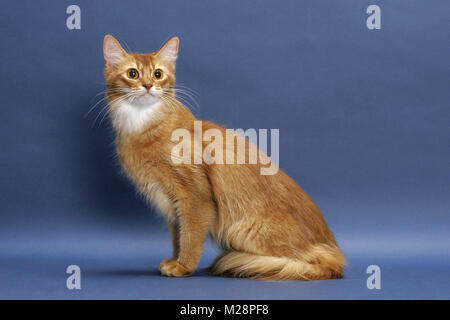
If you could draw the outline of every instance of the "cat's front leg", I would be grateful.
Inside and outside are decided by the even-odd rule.
[[[169,222],[169,228],[171,236],[173,249],[173,253],[171,258],[167,258],[160,262],[158,269],[161,271],[162,269],[167,263],[172,262],[177,260],[179,255],[179,236],[178,223],[175,221],[171,221],[173,222]]]
[[[161,267],[160,271],[163,275],[168,276],[182,277],[191,275],[195,270],[198,264],[202,252],[202,248],[212,220],[214,212],[213,206],[206,204],[200,204],[193,206],[185,202],[181,207],[178,219],[179,227],[178,226],[179,247],[178,258],[175,260],[165,262]],[[195,207],[195,212],[191,209]]]

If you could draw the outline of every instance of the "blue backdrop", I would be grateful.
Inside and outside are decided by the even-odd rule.
[[[1,105],[0,146],[0,298],[270,298],[274,299],[357,298],[450,298],[449,171],[450,25],[448,1],[403,0],[389,1],[334,0],[270,1],[180,0],[158,1],[14,1],[3,1],[0,16]],[[87,112],[102,96],[96,94],[104,90],[102,40],[107,33],[117,37],[125,46],[136,52],[154,51],[171,36],[178,35],[181,41],[177,70],[178,83],[197,91],[199,108],[193,112],[200,118],[214,121],[232,128],[280,128],[280,166],[302,186],[318,204],[350,263],[345,279],[313,282],[261,282],[211,277],[200,271],[192,278],[171,279],[158,276],[157,264],[171,253],[169,236],[164,222],[136,196],[132,186],[120,174],[114,151],[112,130],[106,118],[99,127],[101,103],[86,117]],[[366,286],[366,267],[372,264],[379,265],[382,273],[382,290],[368,290]],[[66,289],[66,266],[79,265],[82,271],[82,290]],[[368,30],[366,8],[373,3],[381,7],[381,30]],[[81,7],[81,30],[68,30],[66,9],[71,3]],[[218,251],[208,242],[200,267],[208,266]]]

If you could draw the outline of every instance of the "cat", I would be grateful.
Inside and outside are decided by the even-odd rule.
[[[179,46],[179,37],[170,38],[157,52],[147,54],[127,53],[113,36],[106,34],[103,44],[105,63],[106,92],[112,124],[115,132],[115,143],[119,160],[125,172],[145,198],[162,212],[168,223],[173,245],[173,254],[158,265],[161,275],[179,277],[192,275],[197,267],[205,238],[209,234],[223,250],[208,269],[211,274],[263,280],[313,280],[343,277],[345,259],[318,208],[306,193],[287,175],[280,169],[274,175],[262,175],[260,171],[261,163],[251,164],[183,164],[175,164],[171,155],[176,144],[171,138],[174,130],[182,128],[194,134],[194,115],[177,99],[175,85],[175,72]],[[225,134],[225,128],[211,122],[202,121],[203,129],[216,129]],[[206,145],[203,141],[199,151],[193,147],[192,152],[201,152]],[[249,142],[244,150],[249,151],[251,147]],[[230,148],[228,144],[223,148]]]

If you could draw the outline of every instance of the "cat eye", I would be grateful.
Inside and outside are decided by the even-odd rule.
[[[139,74],[137,70],[133,68],[132,68],[128,70],[127,74],[129,78],[133,79],[137,79],[139,76]]]
[[[161,78],[163,73],[161,69],[156,69],[154,72],[154,76],[156,79],[160,79]]]

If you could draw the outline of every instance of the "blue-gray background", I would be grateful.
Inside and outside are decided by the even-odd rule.
[[[233,298],[311,299],[330,298],[450,298],[449,189],[450,5],[448,1],[403,0],[387,1],[336,0],[318,1],[210,1],[30,1],[3,1],[0,16],[1,103],[0,148],[0,298],[204,298],[208,299]],[[170,254],[170,241],[165,223],[136,196],[132,186],[120,174],[114,152],[112,131],[106,119],[100,127],[92,126],[101,106],[85,117],[86,112],[102,97],[94,95],[104,90],[102,40],[106,33],[111,33],[135,52],[155,51],[169,36],[178,35],[181,39],[177,73],[178,83],[197,91],[200,109],[194,112],[198,117],[218,122],[232,128],[280,128],[280,166],[308,192],[320,207],[350,263],[345,279],[313,282],[266,282],[210,277],[200,271],[191,278],[179,279],[163,278],[158,275],[157,264]],[[82,272],[82,290],[67,291],[65,268],[72,264],[80,265]],[[366,267],[372,264],[380,265],[382,273],[382,290],[366,289]],[[382,30],[366,29],[366,9],[371,3],[381,6]],[[67,30],[66,9],[71,3],[81,6],[81,30]],[[206,267],[219,251],[208,242],[199,267]]]

